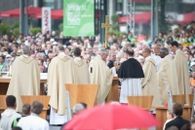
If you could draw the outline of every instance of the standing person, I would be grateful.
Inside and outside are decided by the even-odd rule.
[[[22,130],[49,130],[49,126],[48,122],[44,119],[43,119],[40,117],[39,116],[43,109],[43,104],[39,103],[41,102],[35,101],[34,101],[31,106],[31,115],[24,117],[20,119],[17,125],[18,126],[22,128]]]
[[[6,110],[2,113],[1,113],[0,128],[2,128],[4,130],[11,130],[12,128],[12,124],[14,120],[21,117],[21,115],[17,113],[15,109],[16,109],[16,100],[15,96],[9,95],[6,97],[6,106],[7,106]]]
[[[162,60],[160,56],[160,51],[161,45],[157,43],[156,43],[152,45],[152,51],[153,53],[151,55],[152,58],[155,62],[156,68],[158,72],[161,62],[161,60]]]
[[[178,82],[179,92],[179,94],[183,94],[187,95],[189,92],[190,81],[188,67],[188,61],[186,56],[184,52],[181,52],[183,51],[179,49],[179,45],[178,42],[174,41],[170,43],[170,49],[172,52],[174,56],[174,60],[177,73],[176,77]],[[186,103],[188,103],[188,98],[187,100],[188,95],[187,97],[186,95]]]
[[[72,68],[73,62],[72,58],[66,55],[65,53],[65,49],[63,46],[59,46],[58,48],[59,54],[55,57],[54,57],[49,65],[48,72],[48,96],[50,96],[50,100],[49,103],[51,107],[50,120],[50,124],[55,125],[59,125],[63,124],[68,121],[68,115],[66,107],[67,107],[65,102],[69,98],[66,96],[65,85],[67,83],[73,83],[74,80],[72,72]]]
[[[79,84],[88,84],[89,82],[89,76],[88,65],[81,57],[81,49],[79,47],[75,47],[73,53],[74,53],[73,64],[74,83]]]
[[[143,51],[143,56],[145,59],[144,66],[143,64],[143,69],[145,77],[142,80],[142,85],[143,95],[146,96],[153,96],[153,101],[152,106],[154,107],[160,104],[160,100],[159,97],[160,97],[158,84],[157,79],[157,70],[155,64],[155,62],[151,56],[151,50],[149,48],[145,48]]]
[[[121,83],[120,101],[120,103],[128,103],[127,97],[130,96],[138,96],[142,95],[141,78],[144,78],[144,75],[141,64],[134,58],[134,50],[132,49],[125,49],[124,52],[127,59],[127,60],[122,63],[119,69],[118,74],[119,79],[120,77]]]
[[[168,97],[168,91],[170,91],[170,89],[173,95],[178,95],[179,93],[178,83],[177,78],[175,78],[177,74],[175,66],[173,57],[170,55],[169,54],[169,50],[166,48],[162,48],[161,51],[161,55],[162,59],[161,64],[159,68],[158,75],[158,79],[160,90],[160,94],[162,98],[163,104],[166,103],[167,103]]]
[[[89,65],[90,77],[90,83],[93,84],[97,84],[99,88],[98,89],[96,100],[96,103],[99,104],[104,103],[107,96],[110,90],[112,82],[113,77],[111,71],[106,64],[106,61],[108,54],[107,50],[100,50],[97,55],[97,56],[92,59]]]
[[[31,57],[30,56],[30,48],[27,46],[23,46],[22,50],[24,54],[18,57],[17,57],[13,63],[12,68],[12,75],[7,93],[7,95],[13,95],[16,97],[17,103],[17,111],[21,111],[22,110],[22,106],[21,95],[39,95],[40,93],[40,70],[37,61]]]

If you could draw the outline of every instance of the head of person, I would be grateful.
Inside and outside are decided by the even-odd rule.
[[[86,103],[81,102],[80,104],[83,105],[83,106],[86,110],[87,108],[88,107]]]
[[[124,51],[124,56],[125,58],[134,57],[134,50],[131,48],[125,48]]]
[[[106,49],[102,49],[98,51],[98,54],[101,56],[102,60],[106,61],[108,56],[108,51]]]
[[[142,52],[143,57],[146,58],[151,55],[151,49],[149,48],[144,48]]]
[[[192,119],[191,124],[191,130],[195,130],[195,119]]]
[[[26,45],[25,45],[23,46],[22,47],[22,52],[24,55],[28,55],[29,57],[30,53],[30,47]]]
[[[176,102],[173,106],[173,112],[174,116],[179,117],[181,117],[183,113],[183,106],[181,104],[177,103]]]
[[[22,128],[20,127],[13,127],[12,130],[22,130]]]
[[[169,54],[169,50],[166,48],[161,48],[160,51],[160,57],[163,58]]]
[[[111,61],[115,61],[116,59],[116,54],[114,52],[110,52],[109,57],[110,62]]]
[[[74,115],[77,114],[82,111],[86,109],[87,108],[87,104],[83,103],[79,103],[75,105],[74,105],[72,110]]]
[[[80,57],[81,56],[81,52],[82,52],[80,48],[79,47],[75,47],[77,48],[74,48],[73,53],[75,57]]]
[[[16,100],[15,96],[11,95],[8,95],[6,98],[6,104],[7,108],[11,108],[15,109],[16,107]]]
[[[61,52],[65,53],[65,49],[63,45],[59,45],[58,50],[59,54]]]
[[[24,104],[22,108],[22,114],[23,116],[27,116],[30,115],[31,107],[29,104]]]
[[[43,108],[43,104],[38,101],[34,101],[31,106],[31,112],[38,115],[42,112]]]
[[[156,43],[152,45],[152,50],[155,55],[160,55],[160,53],[161,45],[158,43]]]
[[[176,52],[179,47],[179,43],[177,41],[173,41],[169,43],[169,45],[171,52],[176,53]]]

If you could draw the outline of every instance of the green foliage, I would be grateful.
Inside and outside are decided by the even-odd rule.
[[[9,25],[5,23],[0,23],[0,35],[9,34],[10,32],[11,27]]]
[[[17,36],[15,37],[19,36],[20,33],[19,28],[20,27],[14,27],[12,30],[12,35]]]
[[[114,35],[119,36],[123,35],[124,34],[120,32],[119,27],[118,19],[118,15],[113,15],[112,18],[112,23],[113,21],[111,29],[110,28],[109,33]]]
[[[17,23],[13,25],[9,25],[6,23],[1,23],[0,26],[0,34],[3,35],[8,34],[6,35],[11,35],[18,36],[19,34],[19,23]]]
[[[41,28],[37,27],[31,27],[30,30],[30,34],[35,35],[36,35],[36,34],[41,32]]]
[[[59,24],[58,28],[60,32],[63,32],[63,23]]]

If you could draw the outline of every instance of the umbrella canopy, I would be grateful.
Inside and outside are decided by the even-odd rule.
[[[138,23],[149,23],[151,19],[151,12],[138,12],[140,13],[136,13],[135,16],[135,22]],[[118,22],[121,23],[127,23],[129,21],[130,17],[128,16],[121,16],[120,18],[119,16]]]
[[[19,15],[19,9],[13,9],[9,10],[0,12],[0,17],[18,17]]]
[[[87,130],[113,130],[127,128],[147,128],[153,126],[159,125],[159,122],[148,112],[141,108],[135,106],[131,106],[116,104],[106,104],[108,105],[99,106],[84,111],[77,115],[65,126],[64,130],[82,130],[80,129]]]
[[[42,13],[42,8],[38,7],[34,7],[30,6],[26,8],[25,7],[26,12],[29,16],[37,19],[41,19]],[[1,11],[0,13],[0,17],[19,17],[20,15],[20,9],[18,8],[14,9],[12,9],[5,11]],[[63,17],[63,10],[59,9],[55,10],[51,10],[51,18],[54,19],[62,19]]]

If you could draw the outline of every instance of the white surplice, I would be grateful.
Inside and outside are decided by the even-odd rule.
[[[125,79],[120,79],[121,83],[121,87],[120,98],[120,103],[128,103],[128,101],[127,97],[130,96],[141,96],[142,94],[141,82],[141,78],[129,78]]]
[[[17,125],[18,126],[22,128],[22,130],[49,130],[49,124],[48,122],[37,115],[32,113],[31,115],[24,117],[20,119]]]
[[[69,92],[67,91],[65,92],[65,96],[66,98],[65,103],[67,107],[66,109],[66,113],[63,115],[61,115],[57,113],[56,112],[51,106],[50,113],[50,124],[53,125],[60,125],[64,124],[64,123],[69,121],[72,117],[71,110],[70,101]]]
[[[151,58],[155,61],[155,64],[157,71],[159,70],[162,58],[160,56],[153,54],[151,54]]]

